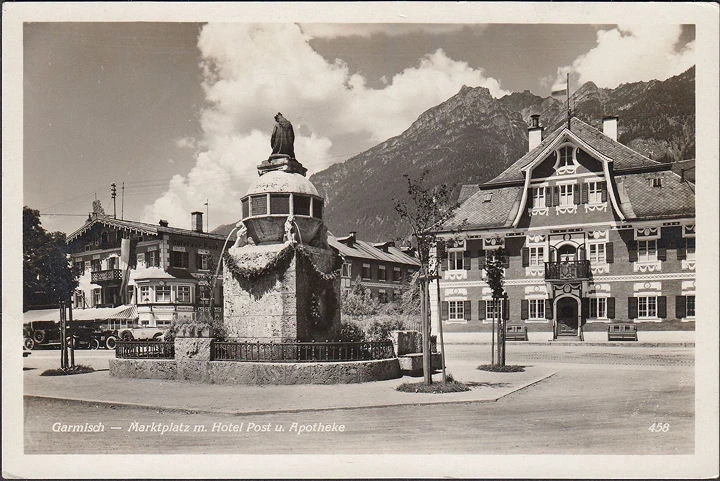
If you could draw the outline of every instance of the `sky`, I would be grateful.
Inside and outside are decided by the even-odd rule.
[[[503,24],[175,23],[39,23],[26,23],[23,32],[23,203],[40,211],[45,229],[71,232],[83,225],[95,197],[101,201],[106,213],[114,213],[109,184],[117,183],[116,217],[154,223],[166,218],[173,227],[190,228],[190,211],[208,211],[209,229],[239,220],[239,200],[257,178],[256,166],[271,153],[270,139],[276,111],[294,123],[296,156],[313,174],[403,132],[423,112],[456,94],[462,86],[486,87],[495,98],[524,89],[545,97],[570,73],[572,90],[589,80],[609,89],[622,83],[669,78],[696,64],[695,31],[693,25]]]

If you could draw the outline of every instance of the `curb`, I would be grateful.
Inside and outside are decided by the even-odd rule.
[[[23,395],[23,399],[31,399],[64,401],[85,404],[96,404],[106,406],[161,410],[172,412],[181,412],[187,414],[217,414],[239,416],[280,414],[292,414],[308,412],[317,412],[382,408],[410,406],[421,406],[425,405],[482,403],[496,402],[501,399],[544,381],[554,376],[559,371],[553,371],[525,384],[520,385],[511,391],[493,398],[474,400],[470,399],[458,400],[445,400],[439,399],[428,402],[406,402],[360,406],[352,406],[317,408],[283,409],[252,411],[238,411],[214,410],[159,406],[150,404],[76,398],[27,394]]]
[[[628,341],[629,342],[601,342],[573,341],[549,341],[544,342],[532,341],[510,341],[508,345],[556,346],[581,346],[604,347],[648,347],[646,348],[660,347],[695,348],[695,342],[682,342],[678,343],[664,342],[655,342],[657,343]],[[446,341],[445,345],[491,345],[491,342],[479,341]]]

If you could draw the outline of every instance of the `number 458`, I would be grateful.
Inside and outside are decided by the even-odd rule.
[[[670,428],[670,424],[668,423],[664,423],[656,422],[651,425],[648,429],[648,431],[655,433],[663,432],[664,433],[668,432]]]

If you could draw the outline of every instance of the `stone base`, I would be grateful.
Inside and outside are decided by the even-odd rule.
[[[193,361],[118,359],[110,359],[110,375],[118,377],[152,379],[167,379],[218,384],[290,385],[295,384],[349,384],[401,378],[400,364],[397,358],[383,360],[317,363],[271,363],[224,361]]]
[[[400,368],[403,375],[415,376],[419,376],[423,375],[423,357],[422,353],[415,353],[404,355],[398,357]],[[431,353],[431,369],[436,370],[442,368],[442,361],[440,353]]]

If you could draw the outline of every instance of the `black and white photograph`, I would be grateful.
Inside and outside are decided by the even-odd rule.
[[[38,3],[3,3],[2,334],[2,472],[4,478],[674,478],[718,477],[718,18],[718,4],[482,2]]]

